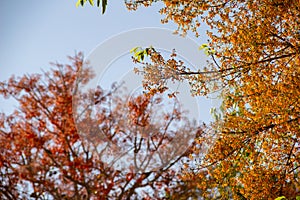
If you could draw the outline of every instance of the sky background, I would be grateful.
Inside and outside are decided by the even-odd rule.
[[[123,1],[108,1],[107,11],[103,16],[100,9],[96,7],[91,7],[88,3],[83,7],[75,8],[76,0],[60,0],[42,1],[34,0],[20,1],[12,0],[8,1],[0,0],[0,81],[6,80],[12,75],[20,76],[24,74],[40,73],[41,69],[46,70],[50,68],[49,62],[68,63],[67,56],[69,55],[73,56],[77,52],[82,51],[86,56],[97,46],[112,36],[127,31],[138,28],[149,27],[158,27],[174,30],[178,27],[171,22],[168,24],[161,24],[160,20],[164,17],[158,12],[162,5],[154,2],[153,6],[146,8],[142,7],[136,11],[128,11]],[[8,102],[0,98],[0,111],[10,111],[13,105],[11,101]],[[206,37],[204,34],[196,40],[200,44],[205,42]]]
[[[109,1],[106,13],[102,16],[100,8],[88,6],[76,8],[75,6],[76,0],[61,0],[41,1],[34,0],[24,1],[13,1],[0,1],[0,67],[1,71],[0,76],[0,80],[4,80],[12,74],[22,74],[40,71],[39,69],[49,67],[48,63],[54,61],[65,62],[67,55],[74,55],[75,51],[82,51],[87,54],[100,43],[111,36],[121,32],[135,28],[148,27],[161,27],[176,28],[169,25],[165,26],[160,23],[161,16],[158,12],[159,8],[159,4],[154,4],[154,6],[149,8],[142,8],[135,12],[129,12],[126,8],[123,1],[117,1],[113,2]]]

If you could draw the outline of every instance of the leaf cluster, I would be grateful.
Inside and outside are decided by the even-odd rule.
[[[76,4],[76,7],[82,6],[83,7],[87,2],[88,1],[92,7],[93,5],[94,7],[94,0],[78,0]],[[104,14],[106,10],[107,4],[107,0],[97,0],[97,7],[100,7],[100,3],[102,6],[102,14]]]

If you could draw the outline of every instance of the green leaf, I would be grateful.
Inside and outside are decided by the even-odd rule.
[[[274,200],[283,200],[287,198],[284,196],[280,196],[282,197],[278,197]]]
[[[155,51],[153,47],[151,46],[148,48],[146,48],[144,49],[140,47],[135,47],[130,50],[130,53],[134,53],[134,56],[133,57],[135,58],[139,61],[144,60],[145,56],[149,56],[148,51],[149,53],[149,50]]]
[[[217,108],[213,107],[210,109],[210,113],[212,116],[212,114],[216,113],[216,109]]]
[[[147,55],[148,57],[148,48],[147,48],[143,51],[143,55]]]
[[[199,48],[199,50],[201,50],[205,48],[208,48],[208,45],[206,44],[202,44]]]
[[[139,51],[138,54],[138,60],[141,61],[139,60],[143,61],[144,59],[144,51],[142,50],[143,51]]]
[[[84,7],[84,3],[85,4],[87,0],[81,0],[80,2],[82,7],[83,5]]]
[[[94,1],[93,0],[89,0],[90,5],[94,6]]]
[[[211,50],[210,49],[209,54],[215,54],[217,52],[215,50]]]
[[[102,14],[104,14],[106,10],[107,4],[107,0],[102,0]]]
[[[107,0],[97,0],[97,7],[100,7],[100,2],[102,5],[102,14],[104,14],[106,10],[107,4]],[[88,1],[86,0],[78,0],[76,4],[76,7],[80,6],[78,5],[84,6],[84,4]],[[90,5],[93,6],[94,6],[94,0],[89,0]]]
[[[204,49],[204,52],[207,56],[210,55],[209,50],[208,49]]]
[[[130,52],[131,53],[136,53],[137,50],[141,48],[139,47],[135,47],[131,49]]]
[[[296,200],[300,200],[300,196],[296,196]]]
[[[203,50],[206,55],[208,56],[216,53],[216,51],[212,49],[206,44],[202,44],[199,48],[199,50]]]
[[[135,52],[134,57],[136,57],[136,58],[140,56],[140,52]]]
[[[80,0],[78,0],[76,4],[76,8],[78,8],[80,4]]]

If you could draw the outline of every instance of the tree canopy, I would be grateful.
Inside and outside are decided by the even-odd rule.
[[[80,84],[86,84],[93,75],[89,69],[82,70],[83,60],[80,54],[71,59],[72,63],[68,65],[57,64],[52,71],[18,78],[13,77],[6,82],[0,82],[0,92],[2,96],[15,98],[19,103],[19,107],[12,115],[0,114],[0,176],[1,180],[0,193],[4,199],[32,198],[37,199],[143,199],[186,199],[190,198],[215,199],[290,199],[299,198],[300,194],[299,160],[300,156],[300,55],[300,2],[296,0],[249,0],[245,1],[215,0],[154,0],[133,0],[124,2],[129,10],[135,10],[142,6],[150,6],[154,3],[161,3],[162,23],[174,22],[179,26],[176,31],[183,35],[190,34],[200,37],[199,30],[204,23],[211,27],[207,32],[209,39],[208,43],[201,46],[210,58],[210,63],[193,72],[176,55],[176,50],[167,58],[153,47],[140,50],[132,59],[137,64],[135,71],[144,76],[143,84],[146,94],[135,97],[127,102],[114,92],[120,89],[115,86],[110,92],[98,88],[85,94],[74,95],[77,86],[76,77],[80,77]],[[93,144],[104,144],[110,141],[122,149],[132,145],[134,155],[145,152],[160,152],[159,148],[165,148],[163,141],[174,140],[174,130],[168,130],[169,124],[182,119],[182,113],[175,108],[165,115],[161,123],[153,122],[153,105],[160,104],[159,96],[167,90],[166,80],[177,81],[189,80],[192,95],[206,95],[218,91],[223,105],[216,110],[218,116],[212,124],[199,127],[185,121],[184,126],[176,128],[175,132],[185,133],[196,132],[196,137],[190,148],[178,155],[174,161],[155,170],[146,172],[134,165],[127,171],[120,170],[103,162],[103,153]],[[205,156],[200,153],[207,137],[217,138]],[[79,110],[85,110],[84,114],[74,118],[74,101],[78,101]],[[88,138],[80,137],[78,125],[87,132],[91,133]],[[96,114],[89,109],[90,104],[97,107]],[[108,1],[102,1],[102,10],[104,13]],[[87,1],[77,1],[83,6]],[[149,136],[142,135],[146,131]],[[92,6],[95,1],[89,1]]]
[[[125,93],[123,96],[121,86],[115,86],[107,92],[99,87],[85,93],[80,93],[77,89],[81,85],[85,85],[94,75],[90,68],[83,68],[84,63],[83,56],[79,53],[74,57],[70,57],[71,64],[55,64],[51,70],[39,74],[25,75],[21,77],[11,77],[8,81],[0,83],[0,94],[7,98],[13,98],[19,103],[18,108],[11,114],[1,113],[0,118],[0,193],[1,199],[119,199],[143,198],[148,199],[161,199],[175,192],[184,195],[184,191],[180,189],[184,182],[179,179],[181,162],[187,158],[191,149],[182,147],[183,138],[193,133],[200,133],[205,128],[191,124],[186,120],[176,104],[173,109],[162,113],[159,120],[154,120],[155,110],[164,104],[159,95],[134,95],[129,100]],[[172,156],[176,144],[182,151]],[[176,141],[175,145],[169,146],[171,140]],[[114,165],[118,162],[126,166]],[[182,126],[175,125],[182,122]]]
[[[172,58],[163,58],[159,52],[154,51],[150,53],[151,63],[138,62],[143,66],[138,72],[144,74],[145,89],[152,91],[158,91],[163,88],[165,81],[154,81],[149,78],[154,71],[149,69],[159,67],[163,79],[175,78],[179,81],[186,79],[190,82],[192,95],[204,95],[221,89],[222,102],[220,124],[217,128],[219,138],[207,156],[200,163],[196,170],[188,169],[185,179],[193,181],[198,189],[206,192],[205,196],[210,197],[213,193],[222,198],[263,199],[284,196],[288,198],[294,198],[300,193],[299,165],[300,109],[299,105],[300,79],[300,39],[299,35],[300,19],[300,1],[255,0],[251,1],[217,1],[213,0],[201,1],[190,0],[186,1],[168,0],[161,2],[165,5],[159,12],[166,17],[161,22],[174,21],[178,26],[177,31],[185,35],[190,31],[199,37],[198,30],[204,22],[212,29],[206,32],[210,39],[207,45],[202,46],[211,58],[211,63],[198,71],[192,71],[186,67],[182,61]],[[154,1],[132,1],[127,4],[128,8],[134,10],[143,5],[151,5]]]

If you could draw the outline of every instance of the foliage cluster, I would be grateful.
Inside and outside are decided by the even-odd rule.
[[[150,6],[154,3],[160,2],[162,6],[160,13],[165,16],[163,23],[172,21],[178,25],[177,31],[183,35],[191,33],[198,37],[201,24],[206,23],[211,29],[207,33],[210,39],[202,48],[210,58],[211,62],[205,67],[199,66],[197,71],[192,71],[177,57],[175,49],[168,59],[153,47],[133,49],[133,60],[137,66],[135,71],[144,76],[143,85],[147,95],[137,96],[126,101],[127,97],[117,95],[119,88],[114,86],[111,91],[105,91],[100,88],[85,94],[78,93],[74,98],[78,86],[88,83],[93,74],[89,69],[82,69],[84,62],[81,54],[71,58],[72,65],[56,64],[52,71],[18,78],[13,77],[6,82],[0,82],[0,94],[5,97],[11,97],[19,102],[19,108],[9,115],[2,113],[0,117],[0,192],[2,199],[20,199],[24,198],[45,199],[174,199],[202,198],[207,199],[292,199],[300,195],[300,98],[300,2],[296,0],[174,0],[132,0],[124,2],[129,10],[135,10],[142,6]],[[206,95],[219,91],[222,102],[217,120],[208,126],[204,125],[200,127],[188,122],[177,107],[158,118],[162,121],[155,120],[155,107],[161,103],[161,96],[167,89],[167,81],[189,81],[192,95]],[[135,161],[126,171],[104,162],[107,154],[97,148],[99,144],[103,145],[112,144],[111,152],[123,152],[129,149]],[[175,135],[186,136],[195,131],[196,137],[190,148],[170,159],[163,157],[170,153],[167,143],[173,140],[180,141]],[[148,165],[141,161],[153,158],[164,164],[154,170],[145,171]],[[207,138],[217,138],[207,153],[203,155],[201,150],[207,142]],[[74,109],[84,111],[73,118]],[[102,11],[105,12],[107,1],[102,0]],[[84,5],[87,1],[79,0],[77,5]],[[170,126],[173,123],[185,126]],[[81,137],[88,133],[88,137]]]

